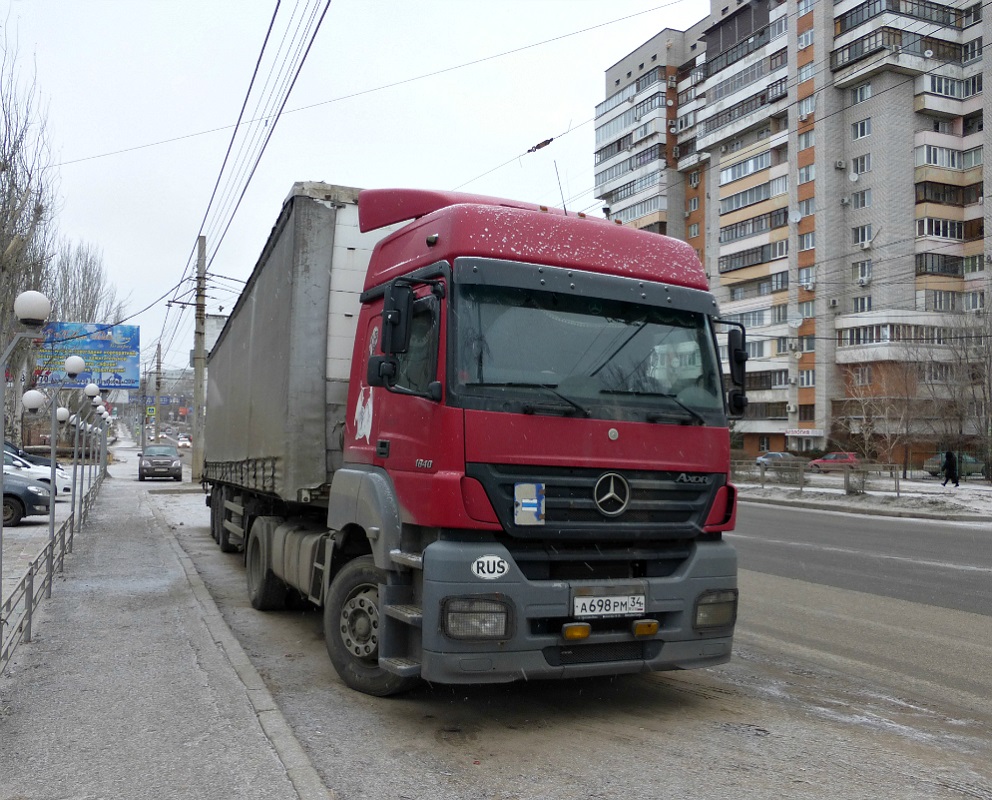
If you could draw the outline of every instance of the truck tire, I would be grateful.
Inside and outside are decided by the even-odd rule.
[[[385,573],[375,566],[372,556],[361,556],[347,563],[334,578],[328,590],[324,608],[324,624],[325,644],[332,664],[346,685],[355,690],[375,696],[387,696],[406,691],[416,686],[420,679],[399,676],[381,669],[378,664],[378,642],[380,619],[378,585],[385,582]]]
[[[253,608],[260,611],[279,610],[286,608],[288,589],[286,584],[275,576],[273,572],[266,567],[263,556],[261,542],[257,536],[253,536],[249,539],[246,562],[246,571],[249,600]]]
[[[11,527],[19,524],[24,515],[24,508],[20,501],[14,496],[4,496],[3,501],[3,525]]]
[[[219,488],[214,487],[211,491],[210,498],[210,530],[212,539],[219,544],[219,529],[222,523],[222,502],[223,504],[222,494]]]

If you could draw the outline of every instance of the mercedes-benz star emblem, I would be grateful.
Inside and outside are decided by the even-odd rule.
[[[610,517],[619,516],[627,509],[630,499],[630,487],[626,479],[618,473],[610,472],[603,475],[599,478],[594,488],[594,500],[599,511],[604,515]]]

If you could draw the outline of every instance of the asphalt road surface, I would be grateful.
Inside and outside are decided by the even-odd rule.
[[[739,517],[742,601],[733,661],[715,669],[603,679],[471,687],[425,686],[399,698],[377,699],[347,690],[328,664],[318,611],[256,612],[248,605],[240,554],[222,555],[210,537],[203,496],[163,492],[154,494],[156,514],[190,555],[228,624],[266,683],[322,778],[340,800],[359,798],[735,798],[992,799],[992,719],[987,706],[992,693],[992,616],[971,612],[953,584],[964,570],[947,570],[946,564],[967,565],[968,542],[988,550],[989,532],[963,526],[914,531],[913,524],[902,520],[889,530],[877,520],[744,506]],[[914,532],[899,545],[897,530]]]

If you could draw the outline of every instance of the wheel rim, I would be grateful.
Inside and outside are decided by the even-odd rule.
[[[341,608],[340,624],[339,628],[341,639],[346,649],[355,657],[365,661],[377,662],[379,620],[378,601],[378,587],[370,584],[366,584],[355,588]]]
[[[3,504],[3,519],[5,524],[12,522],[15,517],[15,510],[13,504],[5,501]]]

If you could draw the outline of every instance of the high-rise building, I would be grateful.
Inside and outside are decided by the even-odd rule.
[[[985,111],[983,37],[986,26],[981,2],[772,0],[713,2],[710,16],[686,31],[663,30],[606,71],[606,99],[596,108],[596,193],[610,219],[688,240],[701,256],[726,317],[747,325],[749,414],[734,426],[748,451],[854,449],[884,460],[914,462],[946,445],[988,447],[992,434],[992,326],[989,314],[992,252],[983,245],[986,220],[983,159]]]

